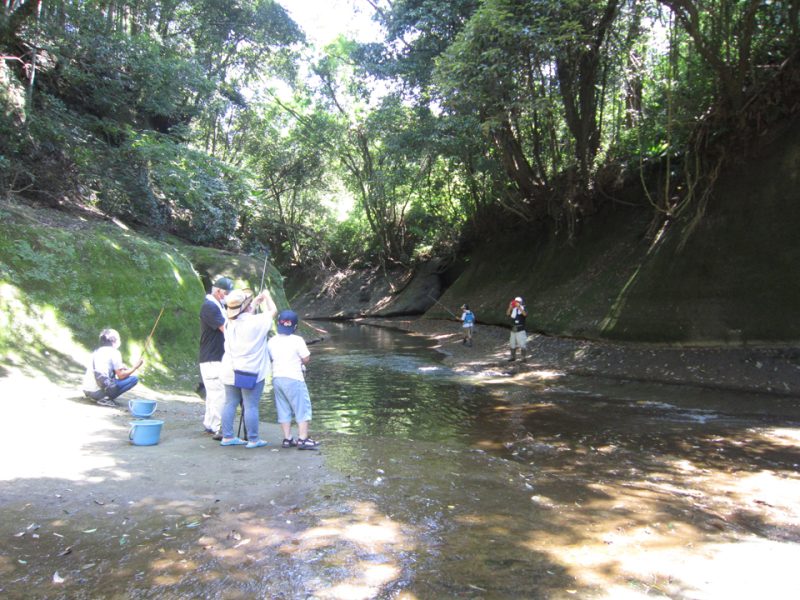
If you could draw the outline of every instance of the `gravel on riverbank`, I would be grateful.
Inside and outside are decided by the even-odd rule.
[[[736,347],[686,347],[605,342],[549,336],[533,333],[528,336],[528,359],[524,363],[519,360],[509,363],[508,328],[477,324],[472,347],[462,344],[461,325],[458,321],[417,318],[392,318],[388,319],[364,319],[359,322],[399,329],[428,337],[437,343],[436,349],[446,355],[445,363],[463,373],[514,376],[518,375],[548,377],[555,373],[590,375],[631,380],[696,385],[716,388],[794,396],[800,396],[800,348],[752,346]]]

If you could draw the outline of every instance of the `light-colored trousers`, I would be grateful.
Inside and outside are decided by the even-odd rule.
[[[509,340],[511,349],[519,348],[525,351],[527,343],[527,331],[519,331],[517,332],[511,331]]]
[[[206,390],[205,411],[203,422],[204,427],[215,432],[220,431],[221,425],[223,407],[225,403],[225,392],[224,387],[220,379],[221,362],[216,361],[214,362],[205,362],[199,364],[202,379]]]

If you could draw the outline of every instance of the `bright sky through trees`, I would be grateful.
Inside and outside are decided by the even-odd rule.
[[[329,43],[340,34],[344,34],[360,42],[370,42],[380,40],[380,28],[371,18],[375,11],[366,0],[279,0],[281,5],[289,12],[292,19],[296,21],[305,32],[310,42],[319,47]]]
[[[341,34],[362,43],[380,41],[382,37],[380,27],[371,19],[375,9],[365,0],[279,0],[280,4],[288,11],[291,17],[304,31],[308,41],[319,51]],[[352,207],[354,200],[351,194],[338,185],[335,190],[325,194],[321,201],[331,207],[338,221],[346,219]],[[383,95],[384,86],[380,85],[376,91],[376,98]],[[281,89],[280,83],[273,82],[274,88]]]

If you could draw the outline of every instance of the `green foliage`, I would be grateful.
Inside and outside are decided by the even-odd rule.
[[[371,73],[383,77],[401,76],[406,84],[421,88],[410,96],[422,104],[435,97],[444,110],[439,119],[478,118],[474,130],[482,135],[479,145],[464,144],[472,153],[449,151],[448,155],[468,168],[489,159],[504,171],[491,187],[494,203],[523,221],[540,219],[543,206],[554,219],[594,209],[599,198],[588,200],[599,183],[592,179],[615,160],[622,165],[638,164],[639,157],[664,161],[698,151],[721,155],[727,152],[704,144],[710,135],[719,135],[722,143],[738,143],[733,134],[744,117],[731,111],[764,93],[779,56],[785,61],[798,46],[797,11],[786,4],[730,1],[632,2],[613,0],[551,2],[544,0],[485,0],[481,2],[436,3],[415,0],[394,3],[382,13],[392,47],[363,49],[362,56]],[[684,191],[705,176],[700,172],[682,174]]]
[[[243,173],[205,154],[176,143],[168,137],[149,134],[133,137],[129,147],[121,148],[121,154],[138,165],[147,178],[148,187],[156,197],[159,210],[167,209],[168,230],[196,243],[224,246],[234,235],[239,214],[247,205],[250,195],[250,190]],[[133,214],[145,220],[149,215]],[[132,210],[136,210],[137,204],[132,204]]]
[[[319,198],[330,193],[326,170],[330,158],[325,137],[324,126],[313,109],[303,105],[303,98],[299,98],[287,110],[268,104],[257,104],[249,112],[244,140],[248,165],[260,190],[246,221],[246,230],[241,233],[254,245],[259,243],[270,248],[274,253],[275,259],[286,265],[301,265],[323,260],[327,254],[325,230],[330,227],[331,209]]]
[[[195,305],[204,291],[189,261],[168,245],[145,240],[108,225],[91,225],[69,220],[65,224],[45,225],[30,211],[17,206],[4,214],[4,235],[0,241],[0,314],[6,323],[0,330],[0,352],[4,359],[48,371],[49,354],[62,356],[68,370],[80,371],[87,351],[96,346],[98,332],[105,327],[118,328],[123,338],[123,353],[128,361],[137,359],[150,329],[162,306],[166,307],[152,349],[148,354],[146,373],[148,383],[172,381],[189,383],[196,357],[197,329],[186,325],[186,308]]]
[[[12,185],[33,199],[54,203],[63,196],[95,204],[110,214],[179,235],[194,242],[226,246],[241,246],[240,217],[251,211],[252,194],[248,172],[212,155],[187,145],[193,123],[216,124],[231,106],[246,107],[240,88],[250,78],[272,72],[293,73],[291,45],[303,37],[284,9],[273,0],[179,2],[165,3],[155,0],[137,4],[135,12],[118,3],[92,3],[44,4],[36,29],[25,29],[32,21],[24,20],[19,31],[28,36],[37,36],[35,44],[44,49],[36,65],[37,87],[33,92],[33,111],[20,121],[13,120],[8,95],[0,95],[0,155],[11,164],[0,179],[5,191]],[[28,64],[17,77],[23,77],[34,65]]]
[[[376,257],[379,253],[375,238],[371,233],[369,225],[365,218],[357,211],[353,211],[347,219],[337,224],[330,236],[330,256],[334,263],[340,265],[349,265],[359,263],[369,263],[372,257]]]
[[[38,16],[32,2],[12,3],[0,31],[0,47],[11,59],[0,73],[0,187],[51,205],[79,199],[112,215],[199,243],[256,250],[269,246],[286,265],[323,261],[334,255],[406,262],[426,252],[452,252],[466,237],[483,235],[499,218],[530,225],[545,218],[570,227],[613,195],[614,173],[633,173],[663,161],[662,199],[646,194],[659,214],[676,215],[675,207],[694,203],[698,217],[719,165],[774,121],[793,114],[797,89],[797,4],[733,0],[453,0],[376,1],[386,43],[363,46],[341,37],[308,64],[309,78],[298,83],[302,32],[275,0],[146,0],[136,3],[104,2],[42,3]],[[340,221],[331,206],[349,202],[357,207],[350,219]],[[291,100],[271,80],[276,76],[295,86]]]
[[[172,121],[186,117],[189,99],[196,94],[210,91],[207,76],[190,57],[182,56],[173,44],[160,42],[146,32],[131,35],[124,31],[108,30],[107,23],[99,13],[90,11],[72,11],[71,16],[74,26],[65,30],[56,22],[50,23],[47,31],[51,37],[51,50],[60,62],[56,82],[60,94],[68,104],[101,118],[111,117],[124,123],[138,123],[147,126],[154,117]]]
[[[391,10],[383,13],[388,43],[393,45],[391,51],[385,46],[379,47],[375,46],[364,48],[357,54],[372,73],[389,78],[400,78],[421,91],[422,98],[428,97],[435,60],[453,43],[455,37],[480,4],[479,0],[452,0],[448,2],[440,2],[436,0],[412,0],[392,3]]]

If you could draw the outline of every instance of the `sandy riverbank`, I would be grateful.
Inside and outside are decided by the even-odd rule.
[[[393,327],[418,335],[428,336],[437,342],[437,350],[445,354],[447,364],[459,371],[478,374],[516,376],[523,378],[546,378],[556,376],[560,373],[598,376],[633,380],[696,385],[725,389],[787,395],[800,395],[800,349],[787,347],[683,347],[603,342],[529,334],[529,349],[527,362],[509,362],[508,329],[478,324],[472,346],[463,345],[459,322],[419,318],[394,318],[390,319],[364,319],[360,321],[372,325]]]
[[[0,442],[0,506],[4,507],[0,525],[0,595],[10,598],[150,597],[160,589],[169,597],[214,596],[228,572],[251,560],[252,555],[265,556],[277,564],[305,551],[298,508],[323,485],[340,483],[340,478],[324,467],[323,453],[280,449],[281,432],[278,424],[261,422],[261,436],[271,443],[265,448],[222,447],[202,430],[203,403],[198,396],[158,391],[141,385],[120,398],[118,409],[95,405],[76,391],[81,377],[76,372],[59,383],[11,369],[0,380],[0,394],[8,427]],[[157,446],[137,446],[130,443],[127,397],[154,400],[158,403],[154,417],[164,422]],[[239,582],[226,587],[238,590]],[[275,589],[286,583],[276,580]]]

